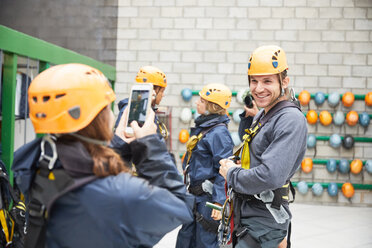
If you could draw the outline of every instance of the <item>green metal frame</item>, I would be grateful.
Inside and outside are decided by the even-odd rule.
[[[33,37],[1,25],[0,26],[0,48],[3,52],[4,56],[3,67],[4,65],[2,98],[2,124],[1,133],[2,153],[1,158],[8,170],[11,183],[13,183],[13,175],[10,169],[13,161],[14,143],[14,126],[15,118],[14,114],[15,106],[16,78],[18,56],[26,57],[39,61],[39,72],[48,68],[53,64],[78,63],[89,65],[102,71],[112,84],[113,89],[116,78],[116,68],[75,52],[47,42]]]

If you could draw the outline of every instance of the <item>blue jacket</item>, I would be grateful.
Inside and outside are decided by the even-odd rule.
[[[232,156],[234,144],[226,125],[221,125],[213,128],[206,133],[193,150],[189,163],[190,165],[188,172],[190,179],[190,186],[194,186],[199,184],[208,179],[214,179],[212,201],[223,204],[226,198],[225,195],[225,186],[224,188],[225,181],[223,177],[219,174],[220,160],[227,157]],[[221,123],[228,124],[230,120],[227,115],[223,115],[205,122],[201,124],[201,125],[191,129],[191,136],[199,134],[203,130],[218,124]],[[186,155],[183,162],[183,169],[185,169],[188,155]],[[197,196],[197,202],[200,200]]]
[[[164,144],[157,135],[150,135],[130,144],[136,166],[138,177],[125,173],[98,179],[64,195],[56,201],[50,214],[47,227],[47,248],[62,247],[152,247],[167,233],[179,225],[193,221],[192,209],[194,204],[194,197],[187,193],[180,176]],[[24,191],[29,181],[26,177],[31,173],[24,173],[28,163],[29,170],[34,167],[34,163],[30,164],[38,155],[38,142],[34,141],[34,151],[29,146],[22,147],[19,153],[25,155],[24,149],[30,151],[30,156],[14,159],[17,163],[12,166],[17,183],[25,183],[21,187]]]

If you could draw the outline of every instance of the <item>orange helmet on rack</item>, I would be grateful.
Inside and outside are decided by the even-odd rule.
[[[204,86],[202,90],[199,93],[200,97],[210,102],[214,103],[218,105],[224,109],[226,109],[229,107],[231,102],[232,94],[231,90],[226,86],[222,84],[209,84],[205,86]]]
[[[167,86],[167,82],[166,75],[159,69],[153,66],[143,66],[145,67],[141,67],[137,74],[136,78],[136,82],[141,83],[150,83],[154,85],[155,86],[159,86],[164,88]]]
[[[62,64],[50,68],[40,73],[31,83],[28,92],[28,99],[30,107],[30,117],[36,133],[66,133],[75,132],[84,128],[93,120],[102,109],[115,100],[115,94],[103,73],[92,67],[81,64]]]
[[[253,51],[248,63],[248,76],[255,75],[264,75],[277,74],[282,72],[288,69],[288,63],[287,65],[286,55],[284,51],[281,47],[273,45],[267,46],[262,46]]]
[[[310,93],[306,90],[302,90],[304,91],[301,91],[298,98],[300,102],[301,105],[304,106],[308,105],[310,101],[311,97]]]

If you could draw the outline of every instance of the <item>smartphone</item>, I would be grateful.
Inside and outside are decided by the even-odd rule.
[[[142,127],[151,108],[152,97],[153,93],[153,85],[145,83],[139,83],[132,86],[129,99],[128,106],[129,109],[127,118],[126,119],[125,130],[125,134],[130,137],[134,135],[133,130],[130,126],[131,122],[136,121],[140,127]]]

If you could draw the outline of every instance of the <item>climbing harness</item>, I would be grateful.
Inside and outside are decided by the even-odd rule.
[[[0,172],[0,223],[1,227],[0,236],[0,247],[13,248],[23,247],[26,223],[25,216],[26,208],[24,203],[19,199],[18,194],[13,188],[9,181],[8,175],[5,168],[5,167],[1,161]]]
[[[163,122],[161,122],[158,120],[156,120],[156,125],[158,126],[161,136],[165,139],[163,140],[167,140],[168,136],[169,136],[169,132],[166,126]]]
[[[273,190],[269,198],[265,194],[255,195],[249,195],[238,193],[229,188],[226,192],[227,196],[222,213],[222,218],[219,235],[221,244],[233,243],[235,245],[239,237],[244,238],[245,241],[253,247],[260,247],[258,243],[247,233],[247,229],[241,225],[240,209],[243,201],[260,201],[264,203],[274,218],[280,222],[289,217],[282,206],[283,201],[293,202],[295,195],[295,191],[291,183],[288,182],[280,188]],[[250,169],[250,161],[249,144],[261,129],[269,120],[273,115],[282,109],[288,107],[293,107],[297,108],[301,111],[300,106],[295,102],[291,102],[298,100],[294,97],[294,90],[291,99],[293,101],[279,101],[265,116],[263,111],[260,116],[252,123],[251,128],[244,130],[247,132],[243,137],[243,143],[234,153],[235,157],[241,157],[242,168],[246,169]],[[293,201],[289,200],[289,192],[290,190],[293,196]],[[233,205],[236,210],[236,213],[231,213]],[[229,230],[232,234],[228,241]],[[238,223],[233,223],[234,218]],[[270,202],[265,200],[270,199]]]
[[[30,191],[30,200],[28,205],[29,221],[28,231],[25,240],[25,248],[41,248],[45,247],[46,236],[45,238],[47,220],[52,207],[56,200],[65,194],[94,180],[96,177],[92,175],[77,179],[75,179],[68,175],[61,165],[58,162],[57,146],[55,142],[56,138],[50,135],[46,135],[42,138],[41,145],[41,153],[36,172]]]
[[[190,186],[190,177],[188,172],[190,167],[189,163],[191,158],[192,152],[198,143],[209,131],[218,126],[227,126],[223,123],[219,123],[203,130],[198,134],[192,136],[189,140],[186,145],[187,149],[187,160],[186,165],[184,171],[184,182],[188,191],[193,195],[200,196],[204,194],[208,194],[213,195],[213,187],[214,177],[203,181],[202,183]],[[211,232],[217,234],[219,227],[219,223],[215,221],[207,219],[194,208],[194,214],[196,222],[200,224],[206,231]]]

